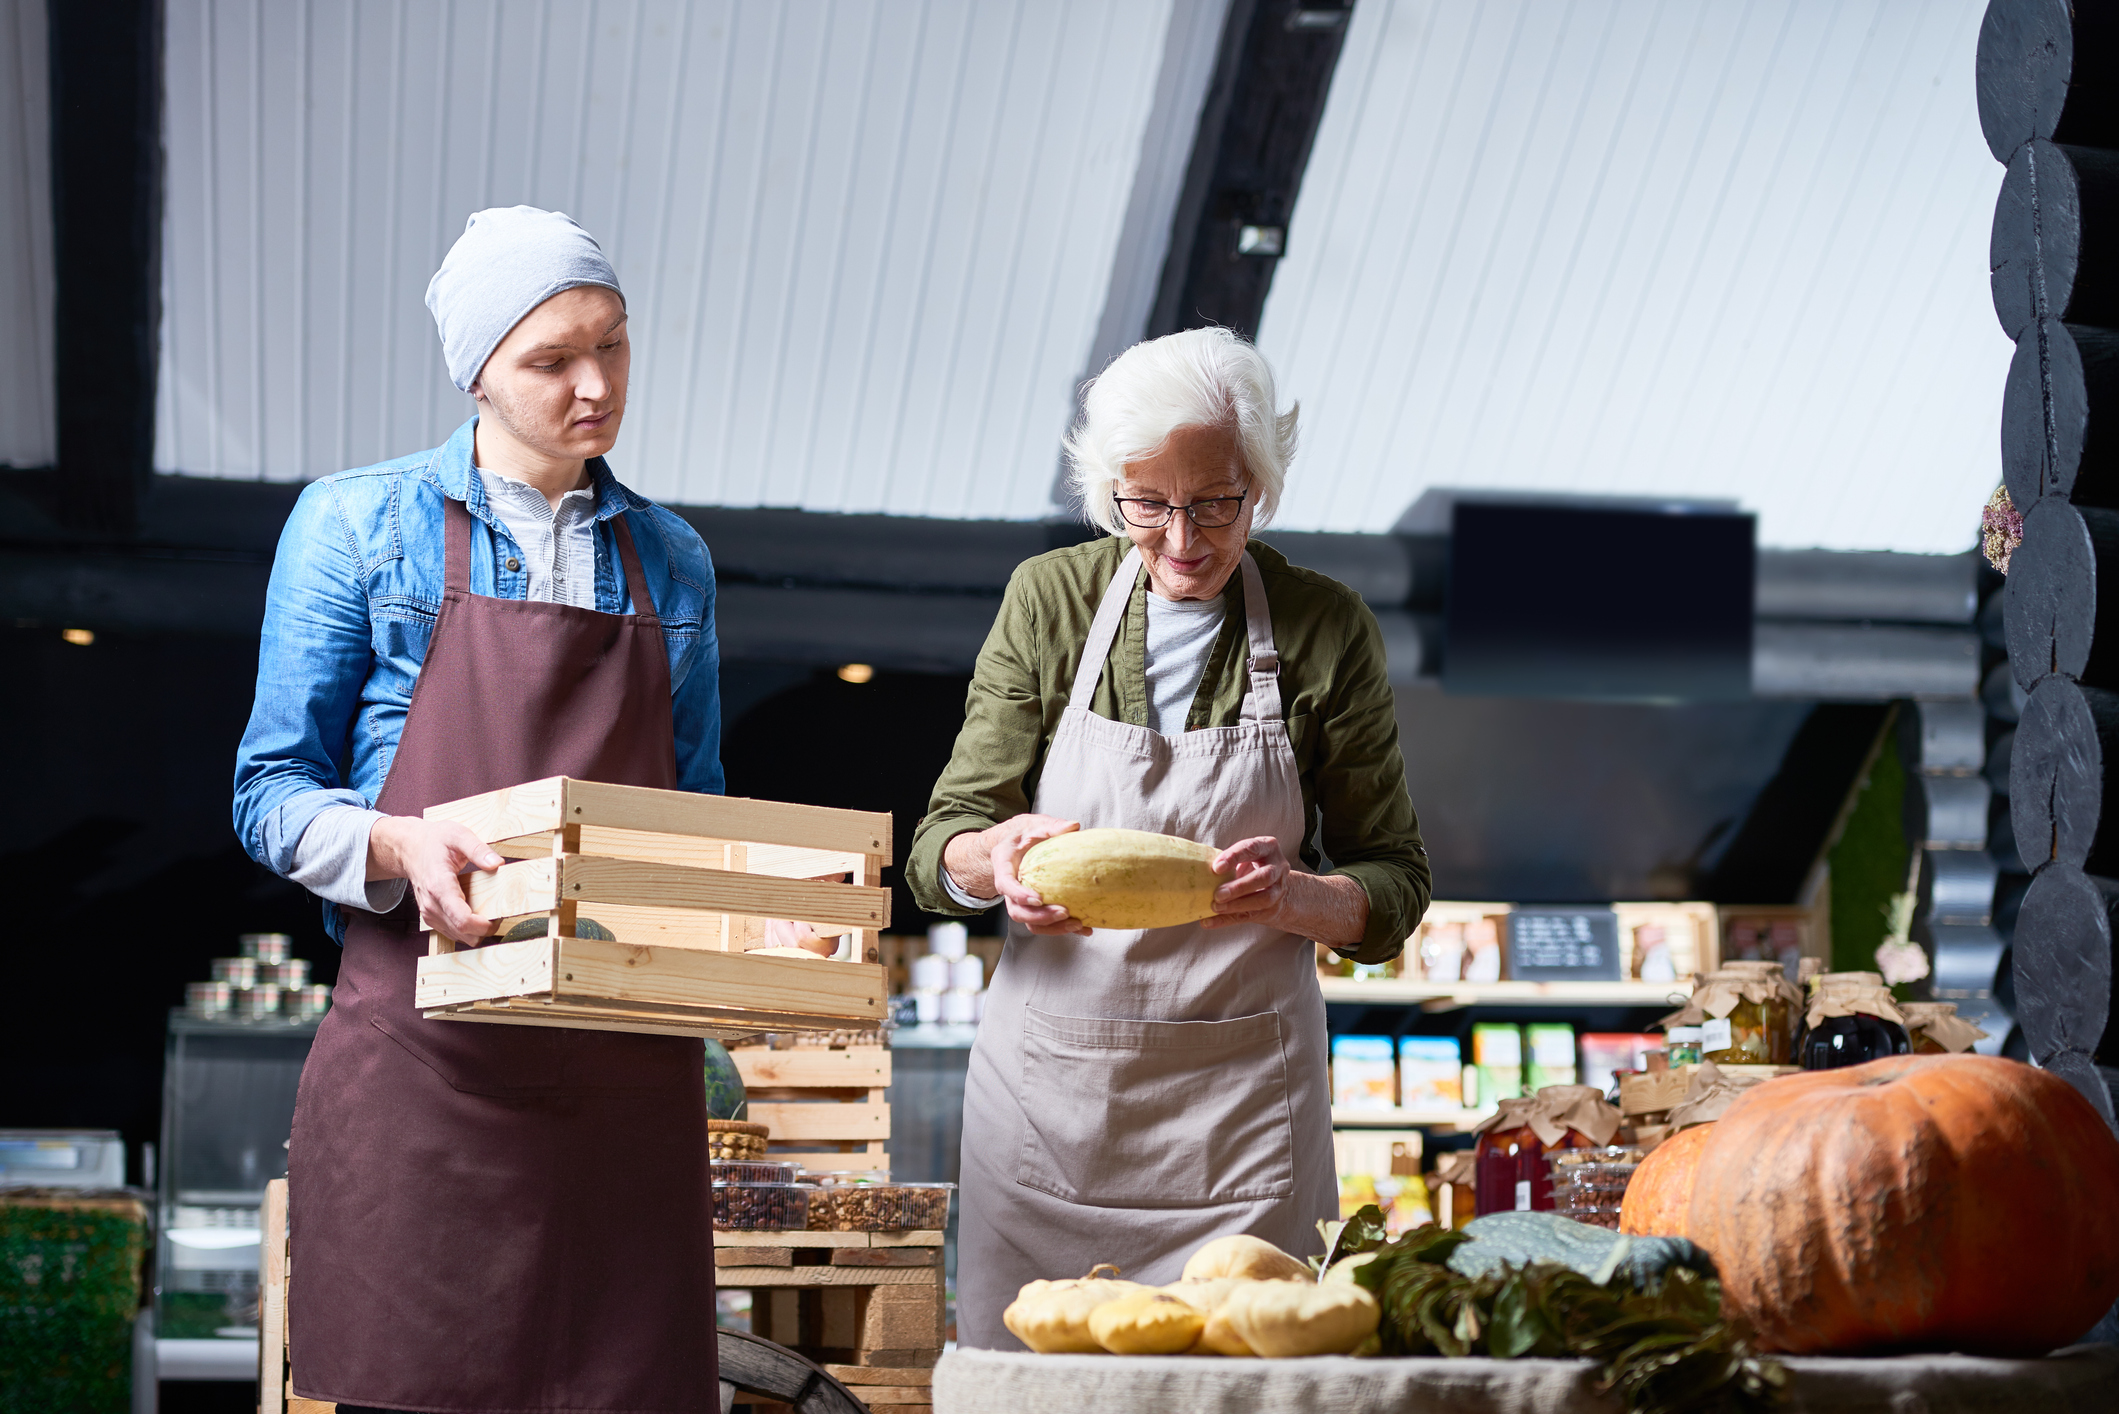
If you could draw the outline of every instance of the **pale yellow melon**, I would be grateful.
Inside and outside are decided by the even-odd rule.
[[[1037,843],[1025,854],[1018,869],[1019,880],[1049,904],[1064,906],[1074,918],[1094,928],[1141,929],[1181,925],[1212,914],[1214,892],[1225,880],[1209,867],[1219,851],[1209,846],[1169,836],[1127,829],[1088,829],[1065,833]]]

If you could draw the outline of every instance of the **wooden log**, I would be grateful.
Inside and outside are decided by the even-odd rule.
[[[2119,881],[2089,875],[2065,863],[2048,866],[2033,879],[2018,916],[2012,944],[2013,980],[2017,1015],[2034,1059],[2047,1067],[2066,1054],[2093,1061],[2106,1041],[2112,990],[2114,921],[2119,917]]]
[[[2053,862],[2099,874],[2119,874],[2119,808],[2119,693],[2080,684],[2064,677],[2050,676],[2040,682],[2027,704],[2012,754],[2011,815],[2019,856],[2025,865],[2037,870]]]
[[[2040,319],[2028,326],[2018,340],[2004,389],[2001,438],[2004,479],[2016,504],[2026,510],[2042,497],[2059,496],[2084,505],[2119,506],[2119,332]]]
[[[2066,0],[1991,0],[1978,35],[1975,81],[1982,132],[1997,161],[2007,162],[2022,145],[2035,139],[2119,148],[2119,88],[2110,81],[2119,57],[2119,20],[2109,6],[2091,2],[2071,6]]]
[[[2024,540],[2014,553],[2004,591],[2010,670],[2026,692],[2048,674],[2059,673],[2099,686],[2119,686],[2119,512],[2049,499],[2035,504],[2025,518]]]
[[[1907,837],[1925,847],[1946,850],[1970,850],[1982,847],[1987,837],[1990,790],[1982,777],[1975,775],[1937,775],[1916,773],[1906,775],[1902,809]]]
[[[1990,237],[1990,282],[1997,316],[2009,338],[2018,338],[2034,319],[2046,318],[2087,326],[2119,326],[2119,151],[2035,141],[2020,147],[2011,159],[1997,202]]]

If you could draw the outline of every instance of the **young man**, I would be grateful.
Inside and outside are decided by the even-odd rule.
[[[300,1252],[289,1315],[295,1393],[352,1411],[703,1411],[719,1409],[701,1047],[697,1040],[424,1020],[411,1005],[422,916],[459,941],[484,937],[495,922],[471,912],[459,874],[502,862],[472,831],[421,816],[436,803],[553,775],[709,793],[722,790],[713,573],[705,545],[682,520],[621,486],[604,463],[625,414],[629,349],[624,298],[602,249],[566,215],[519,206],[475,213],[427,290],[452,378],[477,410],[443,447],[322,479],[304,491],[280,541],[269,590],[257,694],[236,770],[235,825],[252,857],[320,894],[344,951],[338,986],[302,1077],[289,1160],[291,1220]]]

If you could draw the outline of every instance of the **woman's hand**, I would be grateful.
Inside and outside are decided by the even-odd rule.
[[[1317,875],[1293,868],[1277,837],[1265,836],[1243,840],[1223,850],[1210,865],[1214,872],[1230,878],[1214,892],[1214,913],[1199,923],[1206,929],[1242,924],[1268,925],[1333,947],[1359,944],[1365,936],[1369,915],[1369,896],[1358,880],[1344,875]]]
[[[1228,876],[1230,881],[1217,888],[1213,898],[1214,914],[1200,922],[1203,927],[1211,928],[1241,923],[1276,923],[1287,896],[1291,869],[1284,851],[1277,837],[1264,836],[1245,839],[1221,851],[1211,863],[1213,873]]]
[[[406,878],[426,923],[459,943],[471,944],[492,932],[494,922],[471,911],[461,876],[467,870],[493,871],[505,861],[471,829],[457,822],[410,817],[385,816],[375,822],[369,835],[367,877],[371,879]]]
[[[974,898],[997,896],[1003,900],[1010,918],[1036,934],[1088,934],[1091,930],[1071,917],[1063,907],[1048,904],[1019,882],[1016,871],[1023,855],[1036,842],[1078,829],[1080,822],[1026,812],[983,831],[967,831],[952,838],[944,848],[944,866],[960,890]]]

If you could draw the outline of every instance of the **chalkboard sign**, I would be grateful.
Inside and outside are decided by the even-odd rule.
[[[1508,915],[1508,976],[1513,980],[1552,981],[1619,981],[1624,974],[1615,913],[1611,909],[1519,906]]]

